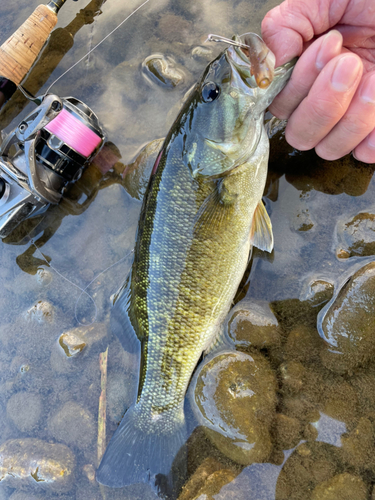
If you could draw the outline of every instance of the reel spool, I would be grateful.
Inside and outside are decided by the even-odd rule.
[[[104,140],[104,134],[95,113],[86,105],[77,99],[70,97],[62,99],[55,95],[47,95],[39,106],[23,120],[20,124],[5,140],[0,148],[0,238],[6,237],[23,220],[31,216],[39,215],[51,204],[58,204],[67,186],[79,179],[86,165],[98,151]]]
[[[98,119],[91,109],[82,102],[72,97],[69,97],[62,100],[63,106],[59,114],[40,131],[40,139],[36,145],[37,158],[42,164],[51,169],[69,182],[77,181],[81,176],[83,167],[93,154],[101,145],[104,137],[101,131]]]

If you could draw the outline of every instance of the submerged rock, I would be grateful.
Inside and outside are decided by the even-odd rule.
[[[45,496],[43,495],[37,495],[31,494],[28,492],[19,491],[15,491],[9,498],[9,500],[45,500]],[[2,496],[0,496],[0,500],[4,500]],[[5,500],[5,495],[4,498]]]
[[[29,431],[35,428],[39,421],[42,410],[42,404],[40,395],[24,392],[18,392],[10,398],[7,404],[7,415],[13,422],[20,431]]]
[[[245,348],[254,347],[259,349],[273,347],[280,345],[280,333],[277,320],[266,302],[252,302],[241,301],[232,309],[226,321],[226,327],[228,335],[237,347]]]
[[[187,454],[187,469],[188,477],[192,478],[197,470],[208,460],[213,460],[216,464],[220,464],[220,467],[218,466],[213,469],[211,467],[212,472],[221,468],[230,469],[237,473],[242,470],[242,466],[234,463],[231,459],[221,453],[221,452],[215,445],[207,435],[204,426],[198,425],[190,435],[186,444],[188,453]]]
[[[86,344],[80,336],[74,334],[71,332],[60,335],[58,342],[67,357],[72,357],[78,355],[85,348]]]
[[[198,46],[193,48],[191,53],[194,58],[198,58],[199,59],[201,58],[205,60],[212,60],[214,56],[213,54],[213,50],[209,47],[203,46]]]
[[[309,301],[312,305],[317,306],[324,304],[331,299],[334,293],[334,287],[332,283],[325,280],[320,279],[316,279],[308,283],[307,287],[301,295],[300,300],[303,301]]]
[[[221,351],[200,365],[193,379],[189,392],[190,400],[194,414],[200,424],[204,426],[207,434],[212,441],[222,453],[238,463],[246,465],[255,462],[261,462],[267,460],[272,450],[270,431],[271,424],[275,414],[276,396],[276,381],[275,376],[267,360],[260,354],[255,352],[251,356],[241,352]]]
[[[161,38],[166,41],[171,43],[178,44],[185,40],[191,36],[192,27],[192,23],[183,17],[181,16],[169,13],[164,13],[160,20],[158,24],[158,30]]]
[[[100,340],[106,335],[107,331],[106,326],[102,323],[95,323],[88,326],[81,326],[67,331],[59,336],[58,343],[67,357],[73,357],[80,353],[87,345],[91,345]]]
[[[177,500],[189,500],[195,497],[200,490],[204,484],[207,478],[215,472],[221,469],[222,467],[221,463],[217,460],[211,457],[207,457],[202,463],[196,470],[187,483],[183,486],[182,491]]]
[[[93,417],[90,413],[75,402],[68,402],[48,421],[48,427],[50,434],[58,440],[66,443],[70,445],[74,445],[80,448],[86,448],[93,440],[95,436],[95,422]]]
[[[93,465],[91,464],[86,464],[82,469],[87,478],[91,483],[95,483],[95,469]]]
[[[223,464],[212,458],[207,458],[198,468],[183,488],[178,500],[196,500],[204,498],[206,500],[214,500],[216,494],[219,493],[222,487],[232,481],[237,475],[235,471],[223,468]]]
[[[319,158],[313,150],[308,152],[287,154],[276,159],[281,164],[286,171],[286,180],[299,190],[304,191],[308,191],[314,189],[328,194],[335,195],[345,193],[351,196],[359,196],[365,193],[373,176],[375,166],[362,163],[355,160],[351,155],[347,155],[335,161],[330,161]],[[270,168],[274,168],[271,161]]]
[[[290,449],[297,446],[302,436],[302,430],[301,425],[299,420],[288,416],[283,414],[277,414],[275,420],[275,430],[274,428],[275,443],[279,449],[284,450]]]
[[[281,381],[281,388],[280,392],[283,397],[280,401],[279,409],[288,416],[293,417],[306,424],[313,422],[317,422],[320,418],[320,411],[333,419],[336,419],[343,422],[351,423],[358,417],[358,399],[352,386],[341,377],[333,376],[329,371],[325,369],[318,363],[303,363],[291,360],[281,365],[279,369],[279,378]]]
[[[291,220],[291,226],[295,231],[304,232],[311,230],[314,227],[315,223],[312,219],[310,213],[309,209],[303,204],[297,211],[295,215]]]
[[[357,426],[352,431],[341,436],[343,455],[344,461],[358,470],[361,469],[373,470],[375,463],[375,453],[374,434],[375,428],[373,423],[368,418],[361,418],[359,421]]]
[[[52,281],[53,280],[53,276],[50,270],[43,268],[39,268],[37,271],[36,276],[37,282],[44,286],[45,286],[49,285]]]
[[[59,336],[58,340],[54,342],[51,353],[50,360],[51,368],[58,373],[69,373],[87,368],[83,363],[87,363],[88,359],[87,355],[91,347],[102,340],[107,333],[106,325],[102,323],[93,323],[92,325],[86,326],[82,326],[68,330]]]
[[[326,367],[336,372],[345,372],[369,360],[375,352],[375,337],[374,333],[375,317],[375,262],[370,262],[359,270],[344,283],[336,297],[320,312],[318,319],[318,331],[326,343],[321,352],[321,358]]]
[[[328,481],[341,472],[341,463],[338,454],[339,449],[334,446],[321,442],[307,442],[299,445],[286,461],[278,477],[276,488],[275,500],[294,500],[311,499],[311,492],[321,483]]]
[[[282,364],[279,368],[279,374],[282,384],[282,389],[283,393],[288,393],[295,394],[301,391],[304,386],[306,382],[308,375],[306,368],[300,362],[291,360],[291,361]]]
[[[356,368],[354,377],[351,377],[349,381],[357,396],[360,415],[371,416],[375,415],[375,367],[372,361],[369,364],[362,368]]]
[[[368,497],[367,492],[367,487],[363,480],[359,477],[348,473],[343,473],[335,476],[329,480],[323,482],[314,489],[311,495],[311,500],[367,500]]]
[[[316,303],[309,299],[308,300],[290,299],[271,302],[270,305],[281,327],[285,332],[297,326],[301,325],[316,328],[317,315],[324,304],[324,302],[319,300]]]
[[[339,247],[337,251],[338,257],[368,256],[375,255],[375,214],[369,213],[359,213],[348,222],[339,224],[338,229],[338,233]]]
[[[45,488],[58,492],[70,489],[72,485],[73,475],[75,464],[75,458],[69,448],[61,444],[52,444],[36,439],[27,438],[23,439],[13,439],[5,442],[0,448],[0,480],[5,485],[16,488],[20,488],[31,486]]]
[[[328,378],[320,383],[319,387],[322,394],[320,404],[321,402],[323,413],[324,413],[334,419],[344,422],[351,422],[355,421],[358,415],[358,400],[356,392],[351,385],[340,377],[335,378],[331,380]]]
[[[49,302],[40,300],[29,309],[27,310],[26,314],[26,318],[35,321],[39,323],[52,323],[53,319],[54,309],[52,305]]]
[[[319,354],[323,343],[316,330],[317,329],[301,324],[292,329],[288,336],[284,350],[286,359],[295,361],[308,362],[319,358]]]
[[[182,69],[177,67],[175,61],[170,57],[159,54],[153,54],[145,59],[142,65],[143,73],[147,79],[156,83],[167,89],[173,89],[184,81],[184,73]]]
[[[311,398],[309,394],[307,396],[303,393],[296,396],[284,396],[282,400],[281,411],[288,416],[298,419],[302,423],[306,424],[310,422],[316,422],[320,419],[320,414],[315,401]]]

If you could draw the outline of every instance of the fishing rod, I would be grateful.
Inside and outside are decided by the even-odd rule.
[[[45,4],[39,5],[29,17],[0,47],[0,75],[2,78],[0,84],[0,108],[4,103],[9,98],[24,78],[31,68],[51,33],[57,22],[57,15],[66,0],[55,0]]]

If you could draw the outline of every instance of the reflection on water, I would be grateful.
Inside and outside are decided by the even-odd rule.
[[[96,160],[59,206],[51,208],[42,217],[26,222],[0,246],[0,416],[2,424],[0,434],[1,476],[13,467],[12,477],[0,484],[0,499],[150,499],[155,497],[149,488],[138,484],[122,492],[102,492],[93,478],[97,462],[97,424],[100,384],[99,353],[108,349],[107,398],[107,439],[112,435],[124,411],[132,402],[136,385],[137,358],[123,350],[109,331],[110,298],[128,273],[140,206],[136,169],[146,158],[128,166],[131,179],[122,177],[125,167],[145,144],[166,135],[183,97],[221,47],[203,43],[211,31],[225,36],[259,29],[261,18],[278,1],[207,1],[153,0],[87,59],[52,87],[61,96],[72,95],[87,103],[98,115],[108,134],[107,155]],[[189,437],[188,481],[180,496],[180,500],[206,499],[303,500],[368,499],[372,492],[375,474],[375,365],[370,356],[359,356],[354,342],[349,352],[350,363],[343,366],[332,359],[316,328],[318,313],[332,298],[346,279],[374,259],[374,169],[347,157],[336,162],[325,162],[311,153],[299,153],[286,145],[280,130],[272,139],[266,204],[274,226],[275,248],[271,257],[255,250],[250,270],[250,281],[242,287],[229,331],[245,359],[261,359],[273,381],[273,404],[267,407],[267,434],[258,440],[268,445],[260,455],[265,464],[237,464],[233,442],[213,431],[207,433],[200,424]],[[58,30],[25,84],[30,93],[39,93],[130,13],[138,1],[68,1],[59,14]],[[223,421],[233,428],[237,418],[257,421],[265,409],[251,401],[257,389],[255,381],[243,383],[239,372],[233,380],[227,373],[217,384],[216,411],[227,412]],[[1,4],[0,31],[4,41],[40,2],[33,0],[24,4]],[[0,114],[1,128],[9,132],[32,107],[17,93]],[[152,64],[153,78],[147,77],[141,66],[147,57],[162,54],[166,71],[179,69],[176,86],[156,83],[154,77],[166,78],[160,59]],[[370,327],[374,320],[374,283],[368,280],[365,294],[360,293]],[[357,311],[353,307],[347,319],[343,307],[339,323],[355,328]],[[375,346],[369,333],[365,344],[371,352]],[[233,404],[225,406],[225,390],[233,397]],[[194,410],[189,412],[193,428]]]

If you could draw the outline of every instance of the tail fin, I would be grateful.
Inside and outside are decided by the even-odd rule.
[[[102,484],[114,488],[121,488],[128,485],[145,482],[150,483],[152,487],[157,488],[156,481],[163,475],[168,476],[171,470],[173,462],[179,451],[184,445],[186,441],[186,426],[183,407],[174,409],[159,415],[157,419],[146,418],[139,403],[130,407],[112,438],[106,450],[96,474],[96,480]]]

